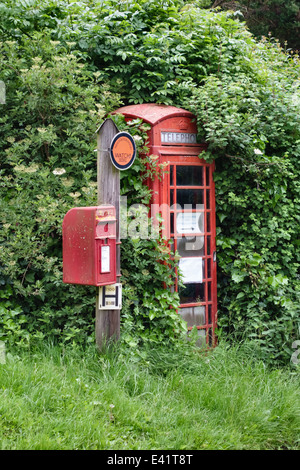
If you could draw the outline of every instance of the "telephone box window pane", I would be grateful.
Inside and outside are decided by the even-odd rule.
[[[171,238],[169,242],[170,250],[171,255],[174,256],[175,252],[174,242],[174,238]]]
[[[186,308],[181,308],[180,311],[180,315],[182,316],[183,320],[187,322],[187,326],[190,327],[194,326],[195,325],[193,315],[193,307],[188,307]]]
[[[199,204],[203,204],[203,190],[199,189],[178,189],[177,192],[177,203],[183,210],[185,205],[189,205],[191,209],[196,209],[196,205]]]
[[[198,339],[196,343],[197,346],[200,347],[205,348],[206,346],[206,333],[204,329],[200,329],[199,331],[198,329]]]
[[[180,303],[182,304],[191,303],[195,303],[204,301],[204,284],[202,283],[193,283],[191,284],[187,284],[183,287],[179,287]]]
[[[193,307],[194,312],[195,324],[200,326],[205,324],[206,323],[205,318],[205,306],[196,306],[198,307]]]
[[[173,235],[174,233],[174,213],[170,213],[170,230]]]
[[[206,231],[209,232],[211,231],[210,218],[210,213],[207,213],[207,220]]]
[[[210,172],[209,167],[206,167],[206,186],[209,186],[210,184]]]
[[[210,191],[208,190],[206,190],[206,208],[209,209],[210,209]]]
[[[206,348],[206,330],[204,329],[198,329],[197,333],[198,335],[198,340],[196,342],[196,346],[200,348]]]
[[[209,236],[207,236],[207,255],[210,255],[211,253],[211,237]]]
[[[183,237],[178,239],[177,240],[177,249],[179,253],[180,256],[185,257],[199,257],[204,256],[204,237]]]
[[[173,186],[174,184],[174,167],[172,164],[170,167],[170,185]]]
[[[184,165],[186,166],[177,166],[176,169],[176,182],[177,186],[203,186],[203,167],[201,166],[188,166]]]
[[[204,212],[191,212],[183,211],[177,213],[176,222],[176,229],[178,234],[186,235],[187,234],[195,234],[204,233]]]
[[[208,323],[211,324],[212,322],[212,305],[210,305],[212,304],[208,305]]]
[[[198,307],[184,307],[180,309],[180,315],[182,316],[183,320],[187,322],[187,327],[200,326],[205,325],[205,306],[200,306]]]
[[[182,277],[183,284],[202,283],[203,281],[203,259],[200,257],[181,257],[179,261],[179,267]]]
[[[207,261],[207,277],[210,278],[211,278],[211,258],[208,258]]]
[[[172,188],[170,191],[170,206],[172,207],[174,204],[174,191]]]
[[[211,301],[211,282],[208,282],[208,301]]]

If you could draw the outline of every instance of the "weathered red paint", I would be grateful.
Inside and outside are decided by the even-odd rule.
[[[81,207],[74,208],[68,211],[63,220],[63,282],[67,283],[99,286],[116,283],[116,214],[115,207],[110,205],[103,206]],[[104,270],[104,260],[107,264]]]
[[[175,250],[179,250],[180,239],[175,226],[180,213],[175,206],[180,198],[194,200],[199,199],[201,206],[201,210],[191,209],[190,214],[194,213],[199,225],[202,220],[201,236],[194,240],[204,240],[200,257],[197,258],[198,264],[201,257],[203,282],[196,285],[195,290],[199,289],[199,298],[182,297],[181,307],[179,312],[187,322],[189,330],[196,325],[200,335],[205,332],[205,339],[207,344],[211,345],[215,343],[215,331],[217,319],[217,274],[215,252],[216,254],[215,191],[213,178],[214,164],[210,164],[201,158],[201,153],[207,148],[206,144],[199,144],[191,138],[189,143],[183,141],[189,141],[188,134],[197,134],[196,117],[191,113],[183,109],[171,106],[151,104],[143,104],[122,107],[115,111],[124,115],[127,122],[133,119],[139,118],[151,125],[148,135],[149,139],[149,155],[158,156],[157,165],[165,164],[165,171],[161,175],[161,179],[157,176],[154,180],[148,179],[148,185],[152,190],[152,207],[157,207],[165,221],[163,234],[168,240],[173,242]],[[184,182],[184,178],[177,175],[189,174],[192,180]],[[185,237],[194,236],[194,233],[185,233]],[[179,290],[177,281],[174,289]]]

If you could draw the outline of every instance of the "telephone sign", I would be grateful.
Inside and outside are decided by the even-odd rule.
[[[196,143],[197,135],[196,133],[176,132],[169,132],[161,131],[161,139],[162,143],[171,143],[176,144],[180,143],[183,144],[183,143],[190,144]]]

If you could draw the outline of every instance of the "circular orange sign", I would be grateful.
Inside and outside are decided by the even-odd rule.
[[[114,137],[111,143],[110,154],[111,160],[114,166],[120,170],[124,170],[129,168],[133,164],[136,154],[136,148],[134,140],[130,134],[126,132],[120,132]]]

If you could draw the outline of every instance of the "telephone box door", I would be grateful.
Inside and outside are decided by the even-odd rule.
[[[213,174],[214,166],[206,163],[195,156],[181,156],[163,155],[162,162],[168,163],[168,171],[164,176],[162,201],[170,207],[167,225],[169,229],[169,235],[172,258],[177,250],[180,257],[177,270],[181,272],[183,286],[179,286],[178,277],[174,287],[179,293],[181,307],[179,313],[187,323],[188,328],[197,327],[199,339],[197,344],[202,345],[207,344],[214,345],[214,332],[216,324],[217,305],[216,278],[215,213]]]

